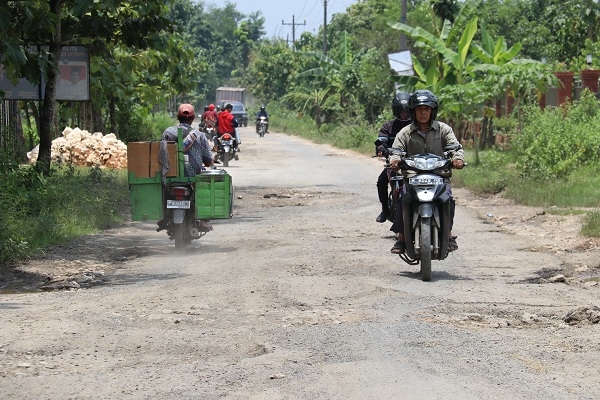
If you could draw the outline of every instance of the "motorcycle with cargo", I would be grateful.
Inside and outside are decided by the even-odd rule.
[[[224,169],[208,168],[195,175],[190,168],[186,168],[187,156],[184,152],[183,133],[179,128],[177,142],[156,141],[150,142],[129,142],[128,147],[128,178],[131,206],[131,217],[133,221],[145,221],[158,220],[160,230],[166,230],[169,238],[175,242],[175,248],[180,251],[184,251],[186,245],[203,236],[210,230],[205,221],[219,219],[230,219],[233,215],[233,189],[231,177]]]

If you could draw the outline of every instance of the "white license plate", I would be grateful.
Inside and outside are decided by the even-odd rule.
[[[412,185],[441,185],[444,183],[444,179],[440,177],[439,178],[419,177],[413,177],[409,179],[409,184]]]
[[[190,209],[190,203],[192,203],[188,200],[167,200],[167,208],[170,209]]]

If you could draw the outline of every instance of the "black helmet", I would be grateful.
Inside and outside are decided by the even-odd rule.
[[[263,105],[261,105],[260,108],[260,110],[264,111],[265,110],[265,106]]]
[[[431,91],[427,90],[416,90],[411,96],[409,100],[409,106],[411,118],[416,121],[415,111],[414,108],[420,105],[424,105],[429,106],[432,110],[430,121],[435,120],[437,115],[438,107],[438,102],[437,98]]]
[[[394,117],[402,121],[411,121],[408,103],[410,98],[410,94],[405,92],[400,92],[395,95],[392,101],[392,109]]]
[[[208,111],[209,109],[209,107],[210,106],[206,105],[205,104],[204,111]]]

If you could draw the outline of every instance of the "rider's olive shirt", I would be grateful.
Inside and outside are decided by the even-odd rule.
[[[424,153],[430,153],[442,156],[444,155],[444,148],[449,145],[459,144],[459,142],[450,126],[440,121],[433,121],[425,135],[419,132],[418,125],[414,122],[399,131],[393,143],[392,148],[399,149],[406,153],[407,158],[408,157]],[[453,160],[464,160],[464,151],[461,149],[454,154]],[[398,160],[402,157],[395,155],[390,155],[390,161]]]

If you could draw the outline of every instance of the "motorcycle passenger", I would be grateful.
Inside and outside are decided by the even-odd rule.
[[[430,153],[442,156],[446,146],[459,143],[451,127],[444,123],[436,120],[438,109],[438,99],[430,90],[418,90],[411,95],[408,105],[413,123],[403,128],[397,135],[391,147],[407,153],[406,157],[412,156],[423,153]],[[394,222],[390,230],[396,233],[396,242],[390,252],[401,255],[406,249],[404,233],[404,225],[402,211],[402,202],[400,197],[397,206]],[[453,251],[458,249],[456,237],[452,236],[452,229],[455,211],[455,204],[449,183],[447,188],[450,199],[450,222],[448,251]],[[454,155],[452,159],[452,167],[461,170],[464,166],[464,152],[461,148]],[[399,169],[400,156],[390,155],[390,168]]]
[[[260,132],[259,131],[260,120],[261,116],[266,118],[266,128],[265,133],[269,133],[268,130],[268,126],[269,116],[266,110],[264,105],[260,105],[260,110],[257,114],[256,117],[256,133]]]
[[[408,104],[410,94],[405,92],[399,92],[394,97],[392,101],[392,110],[394,118],[383,125],[380,129],[378,136],[378,144],[376,148],[376,153],[378,157],[387,157],[389,154],[388,148],[391,147],[398,132],[403,128],[411,123],[411,119]],[[384,168],[377,180],[377,187],[378,197],[382,207],[382,212],[376,217],[376,222],[382,223],[386,221],[390,213],[388,202],[388,193],[389,179],[391,171],[389,168]]]
[[[207,109],[204,113],[202,117],[203,127],[208,128],[216,128],[217,124],[217,113],[215,112],[215,108],[214,104],[207,105]],[[206,138],[210,140],[213,138]]]
[[[236,151],[235,159],[238,160],[239,158],[237,154],[239,150],[238,146],[241,144],[238,133],[237,134],[238,121],[231,112],[233,105],[229,103],[227,103],[222,111],[218,115],[218,120],[217,124],[218,128],[218,137],[221,137],[223,134],[228,133],[232,135],[235,138],[234,143],[234,147]],[[218,152],[213,160],[218,161],[219,153]]]
[[[213,159],[210,145],[204,133],[199,131],[191,126],[195,118],[195,112],[194,107],[190,104],[181,104],[178,109],[177,118],[180,124],[166,128],[162,135],[162,140],[167,141],[178,141],[178,128],[182,128],[184,140],[184,154],[188,154],[188,160],[193,170],[189,173],[199,174],[204,167],[209,167],[213,165]],[[213,229],[207,220],[201,220],[201,228],[207,232]],[[159,228],[156,231],[166,229],[167,220],[158,221]]]

